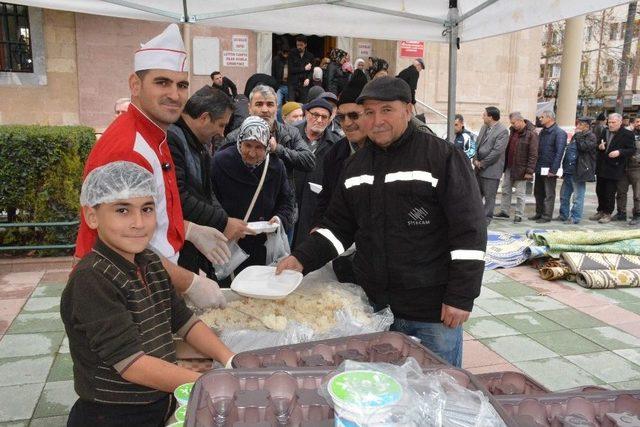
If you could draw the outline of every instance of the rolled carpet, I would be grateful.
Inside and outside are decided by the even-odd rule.
[[[640,269],[634,269],[630,270],[584,270],[577,273],[577,282],[581,287],[596,289],[603,289],[621,287],[636,287],[640,286]]]

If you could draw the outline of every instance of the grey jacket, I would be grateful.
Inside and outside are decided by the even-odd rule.
[[[509,131],[502,123],[498,122],[490,129],[485,125],[482,126],[477,139],[478,148],[474,159],[478,160],[482,162],[482,168],[476,168],[476,174],[483,178],[500,179],[504,170],[505,154],[509,139]]]

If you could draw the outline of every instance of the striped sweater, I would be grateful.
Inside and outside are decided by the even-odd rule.
[[[92,251],[83,258],[71,274],[61,300],[61,314],[69,340],[69,346],[74,365],[74,387],[80,399],[109,404],[146,404],[154,402],[166,396],[164,392],[129,382],[120,375],[143,354],[156,357],[171,363],[176,361],[173,332],[184,337],[197,320],[193,314],[186,306],[183,299],[177,295],[158,256],[148,249],[136,255],[134,264],[128,261],[98,239]]]

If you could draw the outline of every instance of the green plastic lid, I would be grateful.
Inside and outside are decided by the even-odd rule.
[[[174,395],[178,402],[182,405],[186,405],[189,399],[194,383],[187,383],[179,386],[174,390]]]
[[[344,372],[337,375],[330,380],[328,384],[328,391],[334,402],[336,404],[342,407],[354,408],[377,408],[396,403],[402,398],[403,390],[399,382],[395,379],[387,374],[371,370],[354,370]]]
[[[184,422],[186,417],[187,406],[181,406],[175,411],[174,415],[178,423],[179,422]]]

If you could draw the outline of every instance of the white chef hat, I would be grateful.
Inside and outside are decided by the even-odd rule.
[[[186,51],[182,37],[177,24],[170,24],[163,32],[146,43],[141,45],[140,49],[136,51],[134,59],[134,71],[138,71],[152,69],[162,69],[180,72],[189,71]]]

